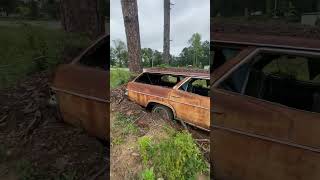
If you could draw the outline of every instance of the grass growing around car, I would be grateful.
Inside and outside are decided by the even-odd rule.
[[[204,160],[202,155],[199,149],[193,139],[191,135],[187,132],[178,132],[170,128],[166,127],[167,137],[159,141],[154,138],[148,136],[144,136],[139,139],[139,147],[140,153],[143,163],[145,169],[141,175],[142,179],[155,179],[154,177],[167,179],[171,180],[176,179],[196,179],[197,176],[204,173],[208,173],[208,166]]]
[[[0,89],[10,86],[20,79],[35,72],[46,70],[54,67],[63,61],[64,56],[78,54],[80,50],[89,45],[89,39],[84,35],[66,33],[59,29],[55,29],[46,27],[36,26],[24,23],[13,26],[0,25]]]
[[[166,121],[155,118],[146,114],[138,117],[118,112],[111,115],[111,142],[112,146],[111,151],[111,171],[114,176],[110,176],[126,179],[131,178],[131,179],[154,180],[161,178],[170,180],[173,179],[197,179],[201,174],[204,178],[209,175],[209,166],[193,138],[190,133],[178,131],[170,126]]]
[[[123,114],[119,113],[118,112],[115,116],[115,120],[113,124],[111,125],[113,126],[112,129],[117,129],[117,136],[113,137],[112,142],[112,146],[115,145],[119,145],[123,143],[127,135],[135,135],[139,133],[139,129],[138,128],[134,123],[134,117],[128,117]]]

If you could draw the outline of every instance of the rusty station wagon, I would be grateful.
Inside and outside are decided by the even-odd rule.
[[[212,83],[211,88],[211,155],[214,178],[220,180],[299,180],[303,179],[314,180],[320,180],[320,44],[319,40],[306,39],[290,37],[257,36],[242,34],[233,34],[213,33],[212,38],[213,60],[211,76]]]
[[[109,136],[109,119],[110,105],[109,96],[110,92],[109,79],[109,59],[108,55],[109,47],[109,36],[105,35],[99,39],[79,56],[76,58],[69,64],[59,66],[55,72],[51,86],[53,94],[52,98],[53,104],[56,104],[64,121],[73,125],[84,128],[88,133],[101,139],[107,140]]]
[[[209,72],[196,72],[172,71],[169,69],[161,70],[152,68],[146,70],[140,75],[127,85],[127,91],[129,99],[144,107],[151,108],[153,112],[158,113],[165,119],[177,119],[202,129],[209,130],[210,124],[210,113],[209,109],[210,103],[209,95],[210,89],[210,85]]]

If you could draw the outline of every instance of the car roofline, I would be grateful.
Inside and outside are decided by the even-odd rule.
[[[320,52],[320,49],[316,48],[311,48],[295,46],[283,45],[270,44],[258,43],[249,42],[241,41],[236,41],[218,40],[212,40],[213,43],[219,43],[230,44],[246,46],[254,46],[263,48],[279,48],[283,49],[300,50],[311,51]]]
[[[210,75],[208,71],[208,73],[194,72],[178,72],[162,70],[160,72],[159,70],[145,69],[143,73],[148,73],[159,74],[174,75],[190,77],[197,78],[201,78],[205,79],[210,78]]]

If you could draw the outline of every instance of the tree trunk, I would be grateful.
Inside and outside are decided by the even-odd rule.
[[[266,0],[266,14],[271,15],[272,11],[272,0]]]
[[[164,0],[164,34],[163,51],[163,59],[165,64],[169,64],[170,58],[170,0]]]
[[[132,72],[138,73],[142,72],[141,61],[141,52],[140,35],[139,28],[138,11],[137,0],[121,0],[122,10],[124,21],[126,35],[128,51],[128,62],[129,70]]]
[[[62,26],[66,32],[85,33],[92,39],[95,39],[105,33],[105,19],[103,15],[99,10],[99,0],[61,0],[60,7],[61,5],[61,20]]]

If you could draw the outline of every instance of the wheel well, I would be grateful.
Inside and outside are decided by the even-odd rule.
[[[146,109],[151,111],[155,105],[161,105],[166,107],[171,110],[172,113],[175,118],[175,113],[172,108],[166,105],[154,102],[150,102],[150,104],[149,102],[146,108]]]

